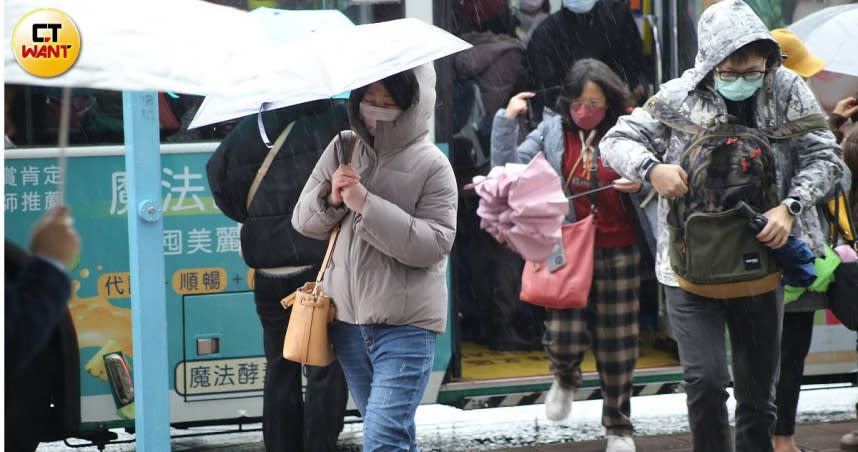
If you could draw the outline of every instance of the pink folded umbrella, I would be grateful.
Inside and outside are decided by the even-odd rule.
[[[472,183],[464,187],[474,189],[480,198],[477,214],[481,217],[480,227],[488,232],[501,243],[505,244],[528,260],[542,261],[548,258],[553,248],[561,239],[561,227],[569,210],[568,201],[563,191],[560,178],[540,152],[527,165],[511,163],[493,168],[488,175],[475,177]]]

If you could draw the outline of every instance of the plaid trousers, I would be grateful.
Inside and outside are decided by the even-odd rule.
[[[640,284],[640,252],[636,245],[620,248],[596,248],[594,256],[594,274],[587,307],[579,309],[546,309],[545,332],[542,341],[551,362],[551,371],[560,385],[568,389],[574,389],[580,386],[582,379],[580,365],[586,350],[592,346],[598,369],[603,399],[602,423],[605,427],[607,434],[624,435],[631,434],[633,429],[630,419],[630,405],[633,377],[638,355],[639,326],[638,322],[639,304],[637,295]]]

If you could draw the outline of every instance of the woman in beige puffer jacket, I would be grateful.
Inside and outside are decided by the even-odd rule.
[[[436,336],[446,331],[447,315],[446,268],[456,229],[457,185],[449,160],[430,140],[429,125],[435,102],[435,74],[430,64],[394,75],[351,93],[349,111],[352,130],[343,132],[330,143],[305,187],[293,213],[292,224],[303,235],[326,240],[337,225],[342,224],[331,262],[324,276],[323,289],[334,301],[338,312],[331,328],[332,340],[355,402],[364,419],[364,450],[416,450],[414,414],[425,390],[432,369]],[[354,136],[356,141],[349,163],[344,165],[340,143],[349,144]]]

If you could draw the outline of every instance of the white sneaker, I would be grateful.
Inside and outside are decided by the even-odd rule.
[[[606,452],[635,452],[636,450],[635,444],[631,436],[627,436],[607,435],[607,443]]]
[[[552,385],[546,396],[545,403],[546,417],[552,421],[561,421],[569,417],[571,410],[575,392],[575,389],[563,389],[555,379]]]

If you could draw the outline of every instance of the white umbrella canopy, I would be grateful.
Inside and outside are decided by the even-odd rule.
[[[787,27],[792,31],[804,42],[810,52],[826,62],[825,69],[830,72],[835,72],[854,76],[858,76],[858,54],[855,50],[855,43],[858,43],[858,4],[850,4],[826,8],[809,15]]]
[[[287,10],[268,8],[255,8],[248,13],[273,40],[284,44],[321,31],[340,28],[350,28],[356,26],[343,14],[337,10]],[[189,128],[193,128],[247,115],[260,110],[260,105],[248,106],[243,96],[239,95],[216,94],[205,98]],[[273,54],[270,58],[284,58],[282,53]],[[267,105],[264,111],[280,107]]]
[[[13,52],[5,52],[4,73],[6,83],[137,91],[171,91],[190,94],[238,93],[250,86],[266,82],[266,71],[238,71],[234,68],[255,68],[253,64],[275,52],[275,43],[251,16],[240,10],[195,0],[78,0],[70,1],[48,0],[6,0],[5,5],[5,49],[12,49],[11,35],[17,22],[32,10],[43,8],[55,8],[68,15],[78,28],[82,41],[79,59],[69,71],[55,78],[40,78],[27,73],[18,65]],[[268,67],[274,69],[285,62],[269,61]]]
[[[281,49],[284,53],[281,58],[290,62],[289,67],[279,72],[271,68],[278,82],[268,85],[260,85],[256,93],[240,97],[236,96],[218,103],[219,110],[200,108],[190,127],[197,127],[243,116],[258,112],[263,104],[265,110],[279,108],[334,96],[369,84],[405,70],[413,68],[471,47],[470,44],[439,28],[416,19],[407,18],[373,24],[323,30],[290,42]]]
[[[13,33],[18,22],[34,10],[52,8],[61,11],[74,22],[81,38],[80,53],[75,64],[66,73],[50,78],[37,77],[23,70],[16,60],[15,53],[6,51],[4,61],[4,83],[64,87],[59,139],[61,173],[65,175],[65,149],[67,145],[68,101],[68,88],[74,87],[134,91],[172,91],[189,94],[231,93],[237,95],[247,90],[273,83],[267,78],[271,72],[251,70],[234,70],[238,68],[256,68],[255,63],[277,52],[277,43],[260,26],[258,21],[243,11],[198,0],[7,0],[4,4],[4,44],[7,50],[12,50]],[[275,59],[267,64],[273,72],[278,72],[278,65],[288,65],[281,59]],[[64,176],[59,190],[62,201]]]
[[[331,29],[355,27],[348,17],[338,10],[288,10],[263,7],[259,7],[248,13],[272,39],[284,43],[289,42],[315,32]]]

